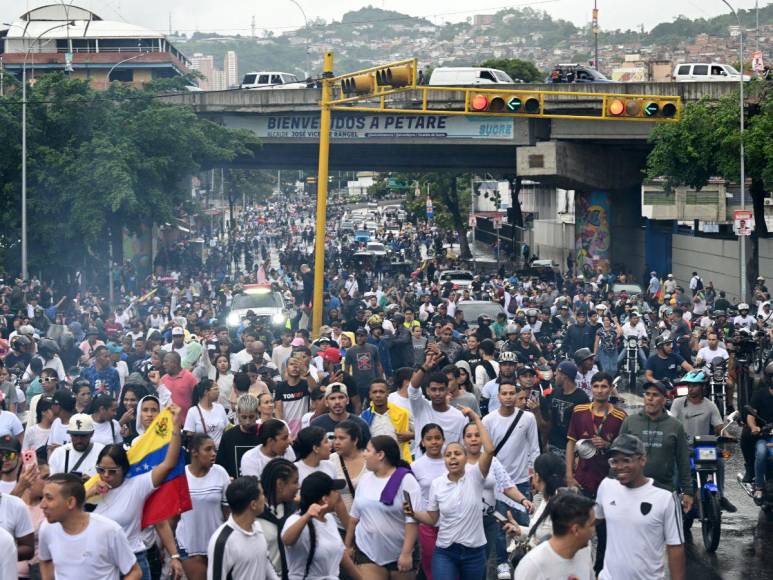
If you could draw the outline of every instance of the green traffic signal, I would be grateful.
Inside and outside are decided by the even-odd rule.
[[[644,112],[646,116],[651,117],[657,115],[660,109],[659,104],[655,102],[648,102],[644,108]]]
[[[516,97],[513,97],[508,100],[507,105],[508,110],[512,112],[516,112],[522,107],[522,102],[520,98]]]

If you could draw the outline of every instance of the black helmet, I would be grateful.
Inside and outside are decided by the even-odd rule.
[[[659,348],[671,342],[672,338],[669,332],[665,331],[660,335],[656,338],[655,343],[656,348]]]
[[[53,340],[49,338],[44,338],[39,341],[38,347],[38,351],[44,358],[49,359],[56,355],[60,354],[60,349],[58,344]]]
[[[575,352],[573,357],[575,364],[579,366],[582,362],[586,360],[595,356],[592,351],[588,348],[580,348]]]
[[[392,321],[394,325],[398,326],[402,325],[405,321],[405,317],[403,313],[401,312],[395,312],[392,316]]]
[[[30,339],[26,336],[21,334],[17,334],[11,342],[11,347],[15,350],[21,350],[27,347],[32,343]]]

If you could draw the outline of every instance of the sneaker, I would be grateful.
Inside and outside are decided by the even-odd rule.
[[[744,475],[741,481],[744,483],[749,484],[753,482],[754,478],[754,473],[752,472],[747,471]]]
[[[722,510],[729,513],[733,513],[737,512],[736,506],[729,501],[726,497],[721,497],[719,503]]]
[[[497,580],[512,580],[512,574],[508,563],[502,563],[497,566]]]
[[[762,488],[755,488],[754,492],[753,497],[755,504],[760,505],[762,504],[763,494],[763,492]]]

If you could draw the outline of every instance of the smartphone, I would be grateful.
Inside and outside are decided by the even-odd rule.
[[[338,364],[334,364],[332,367],[332,374],[338,374],[340,373],[342,369],[342,365],[340,363]]]
[[[412,511],[413,509],[411,499],[409,494],[407,491],[403,491],[403,498],[405,503],[407,503],[410,507]]]
[[[538,402],[540,394],[538,390],[531,390],[529,396],[529,400],[533,401]]]
[[[34,449],[26,449],[22,451],[22,464],[26,467],[30,468],[37,464],[37,460],[36,453]]]
[[[495,510],[494,510],[492,514],[493,517],[501,524],[507,523],[508,521],[507,517]]]

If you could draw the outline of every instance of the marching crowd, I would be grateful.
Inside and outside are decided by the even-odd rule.
[[[112,309],[98,292],[74,285],[64,288],[37,280],[16,280],[3,288],[0,334],[0,578],[154,578],[409,579],[413,578],[624,579],[684,578],[689,527],[682,520],[693,508],[688,448],[694,436],[718,432],[725,420],[713,401],[705,397],[703,364],[719,356],[730,361],[726,397],[728,413],[734,404],[734,337],[741,327],[770,333],[773,319],[764,279],[755,288],[755,304],[735,307],[696,275],[685,292],[669,274],[662,282],[654,272],[640,297],[613,292],[613,282],[626,282],[626,276],[568,274],[549,280],[508,271],[475,277],[467,288],[437,281],[437,262],[416,259],[443,245],[444,234],[424,227],[385,236],[385,244],[416,261],[409,273],[352,261],[357,244],[343,232],[329,234],[323,328],[310,336],[312,207],[300,201],[245,212],[226,242],[214,241],[203,257],[183,247],[166,250],[156,275],[140,281],[128,267],[114,280],[124,298]],[[224,323],[234,297],[254,285],[283,296],[290,308],[282,324],[250,311],[233,326]],[[617,377],[625,356],[621,340],[639,338],[640,385],[644,407],[627,410]],[[742,442],[749,480],[762,486],[754,417],[749,417]],[[183,497],[173,513],[151,518],[149,503],[172,482]],[[500,315],[465,321],[462,303],[482,299],[502,306]],[[773,421],[773,392],[764,385],[755,390],[751,405]],[[672,402],[669,381],[690,384],[688,396]],[[736,508],[723,496],[722,509],[732,513]]]

